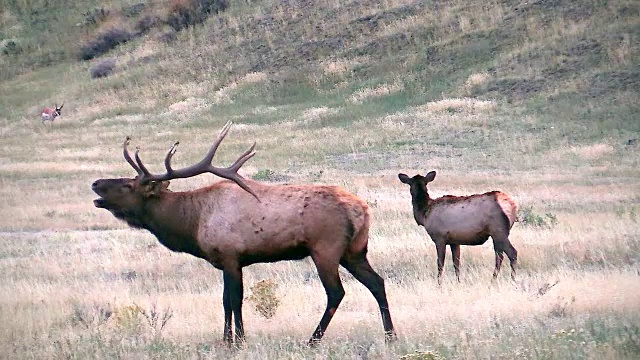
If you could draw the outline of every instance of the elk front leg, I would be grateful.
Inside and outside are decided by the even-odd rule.
[[[231,345],[235,339],[236,347],[239,346],[244,340],[244,334],[242,314],[243,284],[241,268],[235,266],[229,269],[225,268],[223,275],[224,286],[223,297],[223,303],[225,315],[224,340]],[[231,321],[233,317],[235,324],[235,338],[233,336],[233,332],[231,328]]]
[[[233,341],[232,334],[233,336],[232,325],[232,311],[229,290],[226,279],[223,274],[224,281],[223,296],[224,321],[223,341],[227,343],[230,347]]]
[[[452,244],[450,246],[452,255],[455,274],[458,282],[460,282],[460,245],[456,245]]]
[[[438,273],[437,277],[438,285],[441,285],[441,278],[445,259],[446,251],[446,244],[442,243],[436,243],[437,257],[437,263]]]

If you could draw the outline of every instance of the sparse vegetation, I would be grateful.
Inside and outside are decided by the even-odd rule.
[[[271,182],[282,182],[290,178],[286,175],[282,174],[278,174],[274,171],[270,169],[261,169],[251,176],[252,179],[260,181]]]
[[[520,222],[525,225],[534,227],[545,228],[551,228],[557,225],[558,221],[556,215],[549,212],[542,215],[539,214],[534,211],[533,206],[523,206],[519,211],[518,217]]]
[[[188,1],[82,1],[10,0],[0,4],[0,269],[0,345],[9,358],[185,358],[280,359],[284,358],[383,359],[437,355],[445,359],[637,359],[640,352],[640,293],[636,291],[640,260],[638,197],[640,193],[639,50],[637,26],[640,10],[638,1],[451,1],[229,2],[225,10],[179,32],[166,23],[170,5]],[[313,263],[252,265],[244,271],[245,286],[268,278],[277,284],[278,306],[271,320],[246,310],[247,344],[241,351],[229,351],[220,341],[222,275],[204,262],[165,250],[151,235],[128,228],[93,207],[89,186],[97,177],[134,175],[122,160],[121,145],[126,135],[145,140],[144,160],[161,168],[167,145],[178,139],[187,144],[174,159],[177,167],[199,157],[220,125],[233,119],[235,135],[222,145],[214,162],[223,166],[255,139],[259,153],[245,165],[246,175],[268,181],[286,175],[286,182],[338,184],[368,201],[372,215],[369,254],[373,266],[384,278],[399,341],[389,346],[383,344],[375,300],[346,273],[340,273],[348,292],[319,348],[311,350],[299,344],[318,322],[307,314],[326,305]],[[518,284],[501,278],[491,284],[492,245],[462,248],[462,283],[458,285],[447,267],[441,288],[435,288],[436,255],[412,217],[409,194],[395,180],[396,172],[420,172],[436,168],[447,192],[462,195],[498,188],[515,196],[522,210],[510,236],[519,252]],[[91,63],[78,60],[82,48],[111,26],[134,35],[91,61],[113,58],[119,65],[117,75],[90,82]],[[64,120],[41,125],[39,110],[65,100]],[[215,181],[211,176],[171,182],[171,190],[195,189]],[[170,312],[159,337],[136,303],[158,324]]]

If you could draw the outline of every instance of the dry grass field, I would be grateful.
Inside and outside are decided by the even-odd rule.
[[[105,78],[89,79],[91,63],[72,58],[90,31],[76,24],[87,8],[66,0],[69,12],[49,28],[56,49],[40,44],[27,25],[48,2],[21,0],[0,11],[0,35],[23,41],[22,62],[5,52],[0,59],[0,275],[0,358],[13,359],[467,359],[637,359],[640,355],[640,167],[638,92],[638,5],[631,1],[587,2],[581,8],[550,2],[466,2],[332,1],[319,4],[248,1],[179,34],[175,43],[163,43],[154,32],[112,50],[107,56],[117,59],[118,71]],[[246,346],[237,350],[223,345],[222,275],[204,261],[164,249],[150,233],[131,229],[94,205],[90,184],[97,178],[134,176],[121,154],[122,141],[129,135],[151,170],[160,171],[166,150],[178,139],[182,142],[173,162],[177,167],[197,162],[227,119],[235,122],[213,162],[225,166],[256,140],[258,153],[242,168],[242,175],[266,182],[338,184],[369,202],[372,218],[369,251],[372,266],[385,278],[392,316],[400,339],[385,345],[378,308],[370,292],[341,269],[346,295],[319,347],[311,349],[305,345],[326,305],[325,295],[311,260],[253,265],[244,269]],[[456,282],[448,252],[442,286],[437,286],[435,248],[425,231],[413,222],[409,189],[397,179],[398,172],[423,174],[432,169],[439,174],[430,186],[431,196],[462,195],[501,189],[514,197],[520,206],[520,218],[510,237],[520,256],[516,282],[510,281],[507,261],[497,281],[491,281],[494,259],[492,244],[462,248],[461,284]],[[218,181],[210,174],[171,182],[173,191],[189,190]],[[52,123],[39,121],[39,108],[65,100],[64,115]],[[265,279],[273,292],[258,292]],[[113,1],[111,9],[134,2]]]

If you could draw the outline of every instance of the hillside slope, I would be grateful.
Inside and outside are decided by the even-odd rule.
[[[312,102],[319,97],[338,103],[360,89],[392,86],[398,95],[380,99],[374,110],[389,112],[442,97],[476,96],[512,102],[553,122],[569,122],[572,128],[596,127],[608,134],[615,130],[633,134],[640,131],[635,99],[640,91],[638,37],[640,33],[640,5],[633,1],[582,1],[578,3],[548,0],[534,1],[391,1],[344,1],[319,4],[308,1],[259,1],[246,5],[232,3],[227,11],[211,16],[207,22],[179,33],[174,41],[167,44],[159,40],[160,32],[154,32],[119,47],[103,56],[118,59],[122,89],[117,91],[130,98],[131,92],[143,96],[150,109],[196,95],[215,98],[212,93],[252,73],[268,73],[267,81],[256,87],[245,84],[246,91],[234,90],[233,99],[250,105]],[[80,48],[91,38],[94,28],[82,26],[98,8],[120,13],[131,4],[115,2],[97,7],[98,2],[56,2],[34,1],[28,2],[11,1],[2,13],[1,36],[25,44],[19,55],[4,52],[1,64],[4,81],[1,87],[2,105],[14,119],[30,105],[55,97],[45,92],[18,91],[10,84],[46,81],[56,84],[56,92],[80,102],[97,96],[76,81],[90,82],[89,77],[70,80],[70,73],[90,65],[77,59]],[[171,91],[172,99],[148,91],[160,77],[163,83],[181,83],[180,91]],[[130,27],[135,18],[124,17],[111,26]],[[583,129],[576,136],[598,136],[602,134]]]

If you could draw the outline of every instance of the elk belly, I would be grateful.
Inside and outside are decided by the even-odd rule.
[[[464,245],[471,245],[471,246],[484,244],[488,240],[489,236],[488,232],[483,230],[479,231],[474,231],[477,229],[453,229],[446,233],[447,244]]]
[[[447,242],[447,244],[463,245],[467,245],[471,246],[480,245],[484,244],[488,239],[490,235],[482,234],[477,234],[477,235],[469,237],[465,237],[449,238]]]

